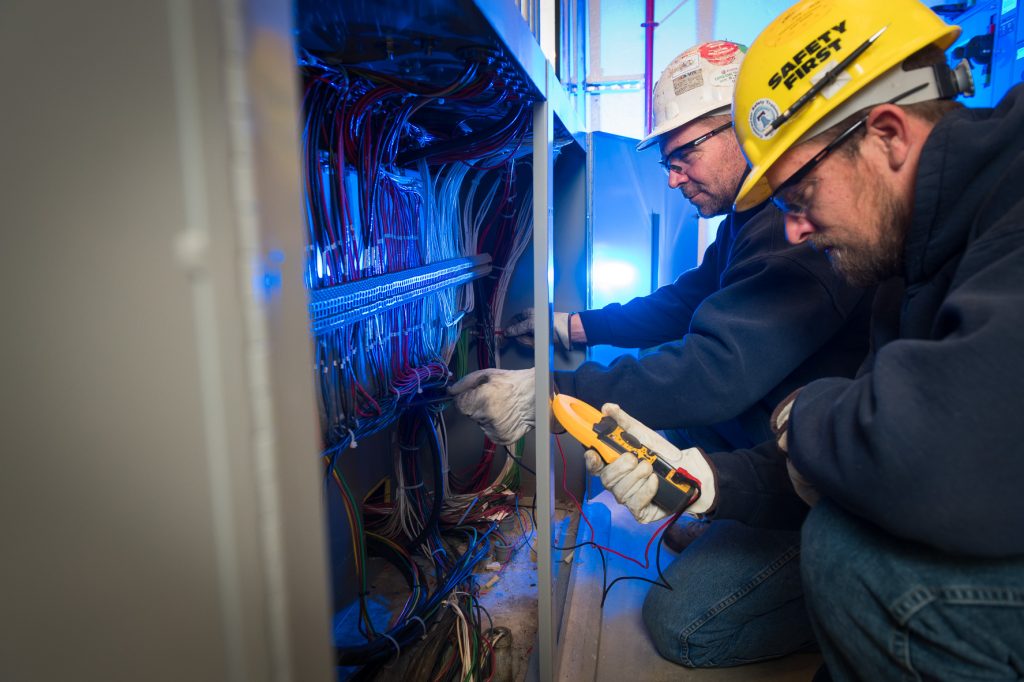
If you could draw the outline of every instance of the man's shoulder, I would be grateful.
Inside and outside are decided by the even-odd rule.
[[[782,212],[770,202],[746,212],[744,223],[736,229],[730,248],[729,269],[738,272],[754,269],[758,271],[770,270],[782,277],[787,270],[812,275],[830,290],[851,289],[836,272],[825,254],[813,248],[810,243],[792,244],[786,240],[784,218]]]
[[[734,214],[731,250],[734,258],[741,258],[745,259],[778,255],[801,255],[807,251],[815,252],[806,245],[793,245],[788,242],[785,235],[785,224],[782,212],[770,202],[765,203],[749,211]]]
[[[767,236],[780,237],[785,244],[784,224],[783,214],[772,202],[765,202],[747,211],[730,213],[733,227],[733,231],[737,238],[742,237],[750,238]]]

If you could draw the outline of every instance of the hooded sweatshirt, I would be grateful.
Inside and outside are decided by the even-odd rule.
[[[871,291],[849,287],[834,273],[826,257],[806,244],[791,245],[786,242],[782,214],[769,202],[746,212],[728,214],[699,266],[682,274],[677,280],[642,298],[579,313],[590,345],[605,344],[628,348],[643,348],[662,344],[656,351],[639,357],[624,356],[606,366],[588,361],[572,372],[555,372],[557,389],[599,407],[606,402],[616,402],[628,413],[654,429],[690,429],[690,441],[708,450],[752,447],[770,437],[769,418],[776,404],[799,386],[825,376],[852,377],[866,356]]]
[[[1024,212],[1024,86],[1016,86],[995,109],[965,109],[947,113],[931,132],[921,152],[913,195],[913,215],[905,243],[905,287],[898,307],[873,321],[881,336],[891,339],[874,352],[856,379],[826,379],[810,383],[797,397],[790,417],[789,453],[795,467],[825,495],[852,512],[896,536],[962,554],[995,558],[1024,554]]]

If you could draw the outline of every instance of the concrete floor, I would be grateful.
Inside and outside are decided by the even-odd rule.
[[[496,625],[508,627],[512,634],[512,650],[513,672],[511,679],[517,682],[536,678],[536,661],[531,661],[535,649],[538,624],[537,602],[538,598],[536,554],[533,549],[535,542],[535,533],[530,529],[523,535],[524,528],[519,527],[508,535],[516,539],[521,546],[502,567],[490,577],[485,573],[478,574],[477,579],[479,584],[486,585],[494,575],[499,579],[490,587],[482,589],[480,601],[491,615]],[[560,505],[555,509],[554,545],[559,546],[569,545],[577,533],[578,514]],[[563,561],[556,566],[557,590],[560,595],[555,598],[564,602],[570,579],[571,565]],[[532,504],[532,500],[524,499],[523,504]],[[532,662],[534,670],[531,674],[530,666]]]
[[[558,682],[739,682],[751,680],[770,682],[810,682],[821,661],[818,655],[796,655],[765,663],[732,668],[696,670],[685,668],[660,658],[648,638],[641,619],[641,605],[650,585],[640,581],[619,581],[611,591],[603,608],[600,604],[602,585],[602,567],[599,553],[590,547],[575,550],[566,562],[567,552],[556,552],[561,558],[556,567],[556,605],[563,605],[560,623]],[[488,566],[493,557],[477,565],[476,582],[482,586],[481,601],[496,625],[509,628],[512,638],[510,682],[537,682],[536,640],[537,626],[537,571],[533,529],[517,528],[505,534],[518,540],[519,549],[504,564]],[[644,549],[655,527],[637,525],[627,510],[604,491],[583,506],[597,542],[643,561]],[[398,608],[407,596],[404,582],[385,562],[374,559],[370,574],[375,576],[373,591],[391,597]],[[555,544],[560,547],[575,544],[581,536],[578,512],[560,506],[556,509]],[[655,545],[650,546],[647,569],[609,554],[608,579],[623,575],[655,577]],[[663,547],[661,564],[666,567],[676,556]],[[589,529],[582,532],[582,537],[591,538]]]
[[[621,682],[658,682],[670,680],[680,682],[737,682],[747,680],[763,680],[767,682],[803,682],[811,680],[821,661],[817,654],[795,655],[765,663],[731,668],[694,670],[685,668],[661,658],[646,634],[641,617],[641,605],[650,585],[640,581],[620,581],[612,589],[602,609],[600,604],[602,585],[602,570],[600,557],[596,549],[586,548],[576,552],[559,642],[561,656],[559,682]],[[642,526],[635,522],[629,512],[605,491],[584,506],[598,542],[643,561],[645,547],[656,525]],[[608,562],[608,579],[623,575],[633,575],[655,578],[655,545],[651,545],[646,569],[619,557],[610,556]],[[661,560],[664,567],[676,556],[663,547]]]

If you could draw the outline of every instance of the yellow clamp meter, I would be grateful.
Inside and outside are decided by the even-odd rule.
[[[623,429],[616,421],[582,400],[563,394],[558,394],[552,400],[552,410],[559,423],[575,438],[586,447],[597,452],[606,465],[616,461],[621,454],[631,453],[641,461],[650,462],[660,484],[652,502],[672,514],[691,505],[700,496],[700,484],[683,469],[674,467],[660,456]]]

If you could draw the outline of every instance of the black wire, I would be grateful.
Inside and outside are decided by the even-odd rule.
[[[434,475],[434,496],[430,515],[417,536],[407,546],[414,552],[424,538],[429,534],[437,530],[444,496],[443,487],[442,454],[437,432],[432,419],[422,409],[417,411],[416,416],[427,424],[428,428],[426,429],[433,456],[432,460]],[[413,429],[413,434],[417,430]]]
[[[522,458],[516,457],[512,452],[510,447],[504,445],[507,456],[513,460],[516,464],[531,474],[536,476],[536,472],[532,469],[523,463]]]
[[[561,551],[567,551],[592,546],[599,552],[602,562],[602,599],[600,604],[602,608],[612,587],[619,581],[634,580],[645,582],[670,590],[674,589],[665,577],[661,570],[660,561],[661,548],[664,541],[665,532],[663,530],[656,545],[656,555],[655,566],[658,576],[658,581],[639,576],[621,576],[616,578],[609,583],[607,581],[607,560],[604,549],[594,541],[589,541],[567,546],[557,546],[552,543],[552,548]],[[674,514],[670,523],[666,526],[666,530],[676,523],[684,510],[680,510]]]

